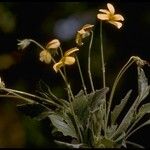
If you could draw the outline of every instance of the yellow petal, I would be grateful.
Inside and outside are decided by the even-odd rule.
[[[103,13],[110,14],[110,12],[108,10],[104,9],[99,9],[99,11]]]
[[[113,17],[114,20],[117,21],[124,21],[124,17],[123,16],[119,14],[115,14]]]
[[[51,55],[47,50],[43,50],[43,52],[42,50],[39,57],[40,61],[45,62],[47,64],[49,64],[51,61]]]
[[[83,29],[82,29],[77,32],[81,35],[82,35],[86,33],[87,32]]]
[[[75,63],[75,58],[73,57],[67,56],[69,57],[65,57],[64,60],[64,64],[69,65],[71,65]]]
[[[111,14],[114,14],[115,13],[115,9],[113,5],[109,3],[107,3],[107,6]]]
[[[63,66],[63,62],[62,61],[58,61],[60,62],[54,64],[53,67],[53,68],[55,71],[57,73],[59,69]]]
[[[90,32],[91,30],[94,26],[95,25],[87,24],[85,25],[84,25],[82,29],[86,31]]]
[[[64,55],[65,57],[68,56],[73,53],[77,51],[78,51],[80,50],[76,47],[75,47],[73,48],[72,48],[65,52]]]
[[[77,45],[82,46],[83,45],[82,38],[82,33],[79,32],[81,31],[78,31],[76,37],[76,43]]]
[[[109,20],[109,16],[106,14],[97,14],[97,18],[101,20]]]
[[[107,21],[110,23],[114,25],[119,29],[122,27],[122,23],[121,22],[113,21]]]
[[[60,45],[60,41],[57,39],[55,39],[51,41],[46,45],[47,50],[48,49],[57,49]]]

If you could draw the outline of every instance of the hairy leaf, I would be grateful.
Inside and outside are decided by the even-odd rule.
[[[88,95],[88,99],[89,103],[90,111],[94,111],[98,109],[101,103],[102,104],[104,101],[104,96],[105,98],[107,91],[108,93],[109,88],[107,87],[99,90],[94,91],[96,92],[91,93]]]
[[[146,103],[148,104],[143,104],[140,108],[138,114],[138,116],[142,116],[148,113],[150,113],[150,103]]]
[[[148,79],[147,79],[143,69],[141,67],[137,67],[138,73],[138,93],[140,97],[140,102],[145,99],[148,95],[150,90],[150,87],[148,85]]]
[[[141,67],[137,67],[138,71],[138,95],[136,99],[125,116],[122,121],[117,130],[114,134],[113,137],[121,133],[126,131],[127,129],[131,124],[135,118],[135,116],[134,116],[136,112],[136,110],[141,101],[144,100],[149,93],[149,89],[150,87],[148,85],[148,81],[145,75],[144,71]]]
[[[111,113],[111,120],[112,124],[116,124],[115,123],[119,115],[122,111],[126,104],[131,94],[132,90],[130,90],[121,101],[122,102],[118,105],[116,105],[114,109]]]
[[[72,123],[69,118],[69,117],[57,114],[52,114],[48,116],[50,119],[52,123],[57,129],[58,131],[63,133],[64,136],[70,136],[76,138],[77,138],[77,135],[74,127]]]
[[[135,110],[134,104],[133,104],[123,119],[119,126],[115,132],[112,136],[112,137],[116,137],[113,139],[116,139],[118,135],[126,131],[130,125],[133,120],[134,120]]]
[[[89,116],[88,103],[88,101],[86,97],[82,91],[76,96],[75,97],[75,98],[73,102],[72,102],[74,110],[75,113],[78,118],[79,121],[82,125],[85,124]]]

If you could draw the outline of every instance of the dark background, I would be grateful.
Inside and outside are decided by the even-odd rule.
[[[63,97],[65,86],[60,76],[54,72],[51,65],[47,65],[39,61],[39,53],[40,49],[36,46],[32,44],[23,51],[19,51],[17,48],[17,39],[32,38],[44,46],[51,40],[57,37],[61,42],[62,49],[65,51],[75,46],[75,36],[80,27],[87,23],[94,24],[94,36],[92,50],[92,65],[91,69],[93,75],[94,83],[96,89],[102,88],[102,80],[100,56],[99,20],[96,18],[99,8],[106,8],[106,2],[45,2],[0,2],[0,75],[3,81],[4,80],[7,87],[15,89],[21,90],[35,94],[35,92],[38,88],[38,84],[40,80],[45,81],[50,87],[53,92],[59,97]],[[116,9],[116,13],[120,13],[124,16],[125,20],[121,29],[119,30],[114,26],[107,23],[103,23],[103,37],[104,51],[106,66],[106,85],[111,88],[114,80],[118,72],[131,56],[136,55],[150,62],[150,37],[150,2],[121,2],[117,1],[113,3]],[[48,120],[44,120],[39,122],[18,112],[13,102],[8,100],[6,101],[1,98],[0,107],[1,112],[0,115],[0,125],[0,147],[50,147],[54,146],[53,139],[51,135],[51,127]],[[135,90],[135,94],[136,96],[137,84],[136,65],[133,65],[124,76],[120,83],[118,88],[117,99],[114,104],[119,103],[120,99],[124,96],[129,89]],[[90,90],[87,73],[87,54],[89,41],[88,38],[78,54],[88,90],[90,93]],[[79,79],[77,65],[67,67],[69,78],[75,94],[80,90],[81,86],[80,77]],[[145,127],[137,132],[133,138],[146,147],[150,147],[149,142],[149,127]],[[150,75],[150,70],[148,67],[144,67],[148,79]]]

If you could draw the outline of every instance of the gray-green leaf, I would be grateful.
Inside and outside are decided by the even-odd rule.
[[[88,103],[88,101],[86,97],[82,91],[76,96],[75,97],[75,98],[73,102],[72,102],[74,110],[75,113],[79,121],[82,125],[85,124],[86,124],[86,122],[89,116]]]
[[[117,119],[119,115],[122,111],[126,104],[131,94],[132,90],[128,91],[128,92],[123,99],[122,99],[120,104],[115,106],[114,110],[111,112],[111,120],[112,124],[115,124],[115,122]]]
[[[148,113],[150,113],[150,103],[146,103],[148,104],[143,104],[140,108],[138,114],[138,116],[142,116]]]
[[[148,84],[148,79],[147,79],[143,69],[141,67],[137,67],[138,73],[138,91],[140,98],[140,102],[146,98],[149,93],[150,90]]]
[[[108,87],[98,90],[94,91],[96,92],[91,93],[88,95],[88,99],[89,103],[90,111],[94,111],[98,109],[100,105],[104,102],[104,96],[105,98],[107,91],[108,93],[109,88]]]
[[[77,138],[77,135],[74,127],[72,123],[69,119],[69,117],[67,117],[67,118],[57,114],[52,114],[48,116],[50,119],[52,123],[57,129],[58,131],[62,132],[64,136],[70,136],[76,138]]]

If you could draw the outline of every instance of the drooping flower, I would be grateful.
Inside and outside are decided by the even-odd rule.
[[[49,42],[46,46],[46,49],[50,51],[52,55],[53,54],[56,52],[57,52],[57,50],[60,46],[60,41],[57,39],[53,39],[53,40]]]
[[[90,36],[90,31],[91,33],[93,26],[94,28],[94,25],[88,24],[84,25],[77,33],[76,38],[76,43],[77,45],[82,46],[83,44],[82,40],[87,37]]]
[[[16,45],[18,45],[18,49],[22,49],[22,50],[26,48],[31,42],[29,39],[25,39],[23,40],[18,40],[19,43]]]
[[[102,13],[97,14],[97,18],[101,20],[107,21],[115,26],[119,29],[122,27],[122,22],[120,21],[124,21],[124,17],[123,16],[119,14],[115,14],[115,9],[113,5],[109,3],[107,3],[108,10],[106,9],[102,9],[98,10]]]
[[[50,53],[46,50],[42,50],[39,55],[39,58],[41,62],[46,62],[44,63],[49,64],[50,63],[52,58]]]
[[[77,47],[73,47],[75,48],[72,48],[65,52],[63,57],[61,58],[59,62],[58,62],[53,65],[53,70],[54,68],[55,72],[59,72],[58,71],[62,66],[67,65],[71,65],[75,63],[75,59],[74,56],[71,55],[75,53],[74,52],[78,51],[79,49]]]
[[[0,78],[0,88],[5,88],[5,83],[1,80],[1,76]]]

